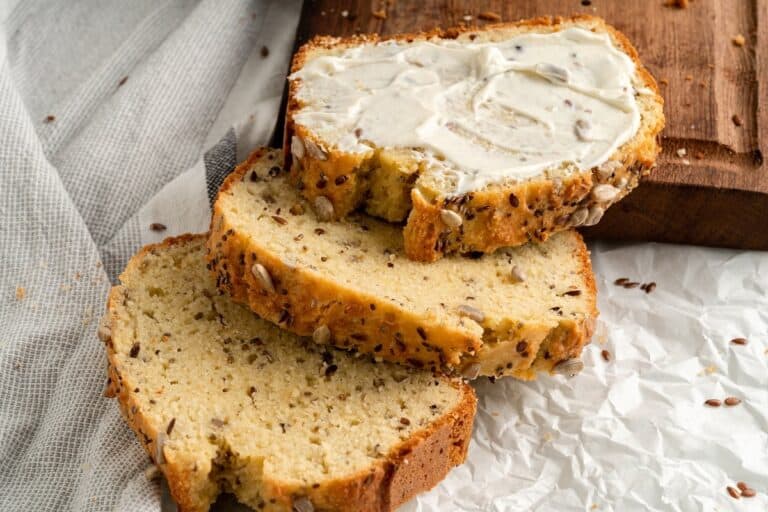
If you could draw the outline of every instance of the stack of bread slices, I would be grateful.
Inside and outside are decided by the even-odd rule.
[[[168,482],[182,511],[206,511],[223,491],[259,511],[388,511],[433,486],[466,457],[476,405],[475,393],[467,381],[478,377],[534,379],[540,371],[572,376],[581,370],[580,352],[592,335],[597,314],[595,283],[586,246],[574,228],[598,222],[606,208],[626,195],[653,166],[664,121],[657,86],[624,36],[598,18],[549,19],[394,37],[317,38],[298,51],[292,66],[283,150],[261,148],[236,168],[219,190],[208,235],[184,235],[143,249],[130,262],[110,296],[100,335],[108,347],[110,394],[117,396],[125,417]]]

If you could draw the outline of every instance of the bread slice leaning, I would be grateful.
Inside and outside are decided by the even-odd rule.
[[[183,512],[205,512],[221,492],[229,492],[256,511],[390,511],[416,494],[434,486],[466,456],[476,404],[474,391],[463,382],[387,364],[374,364],[343,352],[317,346],[264,321],[218,292],[203,260],[205,237],[189,235],[147,247],[131,259],[118,285],[112,289],[100,335],[107,345],[110,394],[117,396],[125,419],[167,479],[172,494]]]
[[[467,377],[511,375],[523,379],[533,379],[538,371],[562,370],[571,374],[584,344],[589,341],[597,314],[595,286],[587,249],[577,232],[563,232],[545,243],[504,250],[478,258],[453,256],[428,264],[405,259],[401,228],[363,215],[334,222],[323,222],[287,181],[278,150],[258,149],[226,179],[214,204],[207,258],[219,288],[269,321],[298,334],[313,337],[314,341],[370,354],[375,358],[423,368],[457,372]]]
[[[540,18],[479,28],[463,28],[382,38],[375,35],[361,35],[350,38],[318,37],[301,47],[291,65],[294,74],[315,58],[336,55],[349,49],[387,41],[405,46],[422,41],[454,40],[459,43],[479,43],[503,40],[525,33],[550,33],[573,27],[608,34],[614,46],[631,58],[636,67],[634,88],[641,117],[639,130],[600,166],[584,171],[572,164],[546,169],[544,174],[518,180],[510,179],[457,195],[450,183],[425,167],[425,159],[419,148],[370,146],[370,150],[363,152],[344,151],[294,119],[306,104],[302,97],[302,78],[291,79],[286,117],[284,147],[292,178],[307,199],[318,204],[331,218],[340,218],[361,207],[370,214],[392,221],[407,221],[405,228],[405,252],[409,258],[420,261],[434,261],[449,253],[491,252],[499,248],[546,240],[551,234],[581,225],[597,224],[606,209],[629,193],[651,169],[660,150],[657,136],[664,126],[663,102],[654,79],[641,63],[635,49],[625,36],[598,17],[577,16],[570,18]],[[390,121],[395,127],[399,121],[394,111]]]

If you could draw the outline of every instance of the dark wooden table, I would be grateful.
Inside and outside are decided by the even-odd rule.
[[[768,150],[768,55],[765,42],[768,35],[768,0],[690,0],[687,8],[666,6],[667,0],[594,0],[440,1],[375,1],[305,0],[300,23],[297,46],[317,34],[344,36],[362,32],[389,34],[450,27],[462,24],[484,26],[498,16],[505,22],[533,16],[588,14],[601,16],[628,36],[659,82],[666,102],[667,126],[663,134],[663,150],[657,170],[629,197],[609,210],[599,225],[585,230],[587,236],[614,239],[647,240],[768,250],[768,167],[763,156]]]

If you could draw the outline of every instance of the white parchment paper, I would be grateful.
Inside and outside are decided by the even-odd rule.
[[[467,464],[455,469],[438,488],[402,507],[409,512],[460,510],[483,511],[623,511],[646,510],[683,511],[721,510],[768,511],[768,253],[750,252],[656,244],[613,245],[601,243],[590,246],[599,290],[600,321],[592,343],[584,352],[585,371],[573,379],[543,376],[531,384],[512,380],[478,381],[479,409]],[[627,289],[612,284],[620,276],[641,282],[657,282],[657,288],[649,295],[638,288]],[[743,480],[759,493],[753,498],[732,499],[725,489]],[[744,400],[737,407],[705,407],[704,400],[730,396]],[[731,345],[730,339],[743,336],[750,340],[746,346]],[[604,349],[612,355],[608,363],[600,355]]]

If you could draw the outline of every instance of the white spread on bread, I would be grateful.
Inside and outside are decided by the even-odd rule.
[[[297,95],[301,105],[292,118],[333,149],[351,153],[371,152],[372,148],[412,148],[423,152],[430,167],[455,176],[457,195],[505,180],[530,178],[569,162],[584,171],[606,162],[612,153],[635,135],[640,125],[635,68],[632,59],[613,44],[608,34],[577,28],[570,28],[550,33],[525,33],[497,42],[435,40],[411,42],[393,41],[360,45],[311,59],[289,79],[300,79]]]

